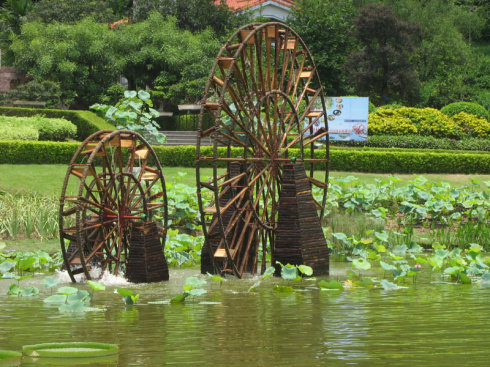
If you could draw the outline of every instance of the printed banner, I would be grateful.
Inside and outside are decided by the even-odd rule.
[[[329,137],[331,141],[347,141],[351,140],[356,141],[367,141],[368,131],[368,121],[369,97],[325,97],[329,129]],[[323,121],[320,121],[315,124],[313,131],[315,132],[323,125]],[[309,123],[305,121],[307,125]]]

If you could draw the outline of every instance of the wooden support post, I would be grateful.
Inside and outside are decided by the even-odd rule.
[[[325,275],[329,273],[329,250],[322,230],[320,221],[312,194],[310,182],[306,175],[304,166],[302,162],[293,164],[289,163],[284,164],[279,204],[278,221],[273,259],[280,262],[284,265],[288,264],[297,265],[307,265],[313,268],[313,275]],[[280,273],[280,266],[276,264],[276,274]]]

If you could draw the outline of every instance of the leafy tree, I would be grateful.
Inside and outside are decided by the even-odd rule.
[[[465,13],[463,5],[455,5],[454,1],[440,0],[426,0],[422,2],[418,0],[380,0],[376,3],[382,3],[390,7],[399,18],[405,21],[417,22],[420,26],[421,32],[421,41],[417,49],[416,69],[421,83],[421,104],[439,108],[451,102],[476,98],[480,93],[479,85],[488,85],[484,74],[488,67],[479,64],[485,60],[475,54],[468,44],[469,32],[474,36],[478,33],[482,23],[477,19],[482,16],[480,12]],[[467,19],[462,23],[462,14]],[[465,28],[465,24],[474,28]]]
[[[46,24],[37,22],[27,23],[22,26],[20,35],[14,37],[11,48],[15,58],[15,65],[18,69],[39,82],[47,80],[57,83],[61,89],[61,99],[64,104],[84,108],[95,102],[99,95],[117,80],[119,73],[109,39],[110,31],[106,24],[97,23],[89,17],[73,25],[60,23]]]
[[[138,0],[134,2],[133,11],[133,21],[140,21],[148,18],[152,11],[158,11],[165,17],[173,16],[177,19],[176,23],[179,28],[193,32],[204,31],[207,27],[211,27],[218,35],[222,36],[242,24],[245,24],[246,15],[235,13],[228,8],[225,1],[205,0],[188,0],[184,1],[172,0]]]
[[[344,67],[348,55],[353,49],[353,38],[349,35],[353,27],[352,22],[355,12],[352,0],[333,0],[329,1],[317,0],[298,0],[292,10],[288,23],[299,33],[313,55],[322,83],[327,93],[333,95],[342,95],[350,91],[347,79],[347,73]]]
[[[170,108],[174,105],[181,102],[195,102],[200,99],[211,67],[220,45],[214,33],[209,29],[197,34],[180,30],[177,25],[177,19],[172,17],[165,19],[158,12],[153,12],[147,20],[137,23],[121,26],[111,33],[111,42],[117,57],[117,67],[128,80],[130,89],[147,88],[160,90],[163,94],[165,108]]]
[[[10,31],[14,33],[19,33],[21,24],[21,19],[29,12],[33,5],[31,0],[5,0],[2,5],[0,9],[0,20],[5,28],[5,29]]]
[[[97,0],[41,0],[33,5],[32,10],[27,14],[26,19],[27,22],[37,21],[47,23],[57,22],[70,23],[78,22],[79,21],[86,17],[93,17],[97,22],[106,23],[116,20],[113,10],[111,7],[111,1]]]
[[[417,24],[402,21],[395,16],[389,7],[379,5],[370,5],[360,9],[359,14],[354,20],[355,29],[354,34],[360,44],[361,48],[350,55],[348,63],[351,78],[356,87],[356,91],[361,94],[368,94],[377,104],[383,104],[393,100],[413,101],[417,94],[419,86],[419,81],[413,61],[414,55],[419,38],[419,28]]]
[[[133,4],[134,0],[107,0],[108,3],[113,12],[118,19],[122,18],[126,18],[130,16],[132,11]]]
[[[10,37],[14,34],[18,34],[20,30],[22,19],[30,10],[32,7],[32,0],[4,0],[0,9],[0,49],[4,50],[2,57],[2,64],[6,64],[10,65],[13,59],[13,57],[9,49],[10,43]]]

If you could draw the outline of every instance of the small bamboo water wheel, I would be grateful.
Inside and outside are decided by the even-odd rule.
[[[165,240],[168,216],[165,182],[160,163],[150,144],[138,133],[128,130],[104,130],[92,134],[83,142],[74,155],[70,163],[65,177],[60,200],[60,213],[59,222],[61,247],[64,259],[64,265],[72,281],[76,282],[76,274],[84,274],[87,279],[93,279],[92,269],[99,268],[103,272],[108,271],[116,275],[125,270],[128,257],[131,229],[133,225],[150,221],[157,220],[162,224],[160,232],[163,247]]]
[[[255,273],[260,261],[262,273],[267,265],[265,260],[269,253],[274,264],[276,260],[315,265],[316,274],[328,273],[328,251],[320,223],[325,207],[329,167],[328,131],[325,101],[319,77],[311,55],[302,39],[293,29],[281,22],[248,24],[235,32],[221,48],[214,63],[203,97],[198,130],[196,171],[198,199],[205,238],[201,267],[202,272],[231,273],[239,277],[246,273]],[[213,175],[209,181],[201,179],[201,169],[212,166]],[[212,149],[201,144],[201,139],[210,136],[213,142]],[[214,120],[214,126],[204,130],[204,122],[210,115]],[[313,198],[312,187],[317,187],[322,191],[317,201]],[[315,155],[315,144],[326,140],[324,145]],[[323,172],[314,178],[314,170]],[[220,167],[225,167],[226,171],[221,173]],[[284,246],[276,242],[281,238]],[[313,238],[310,245],[304,243]],[[294,233],[287,231],[296,227]],[[284,179],[286,169],[288,181]],[[281,250],[284,256],[277,256]],[[204,204],[211,199],[211,204]]]

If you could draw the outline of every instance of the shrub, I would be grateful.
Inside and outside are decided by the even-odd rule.
[[[368,130],[370,135],[398,135],[417,134],[419,129],[407,118],[400,115],[395,112],[397,110],[385,109],[381,109],[374,113],[369,113],[369,121]]]
[[[490,151],[490,139],[478,138],[464,138],[460,140],[445,138],[438,138],[430,136],[410,135],[397,136],[389,135],[372,135],[368,137],[367,142],[355,141],[340,141],[330,142],[331,146],[371,147],[398,148],[403,148],[410,149],[410,148],[423,149],[459,150],[480,151]]]
[[[463,131],[466,135],[474,137],[486,138],[490,138],[490,122],[484,118],[480,118],[475,115],[464,112],[461,112],[451,117]]]
[[[456,123],[446,115],[435,109],[431,108],[425,108],[423,109],[406,107],[395,109],[380,109],[375,113],[369,115],[369,133],[373,135],[405,135],[416,134],[428,136],[458,138],[461,132]]]
[[[371,102],[369,102],[368,109],[368,111],[369,113],[376,112],[377,109],[375,105]]]
[[[330,153],[331,160],[330,165],[330,170],[390,173],[468,173],[490,174],[490,154],[483,152],[468,152],[421,150],[362,148],[345,148],[333,147]],[[60,142],[35,142],[13,141],[0,141],[0,164],[68,164],[80,143]],[[196,146],[155,146],[154,148],[163,166],[172,166],[195,167],[196,157]],[[213,156],[213,147],[204,147],[202,156]],[[232,151],[233,156],[242,156],[242,150],[234,147]],[[324,157],[325,151],[320,149],[315,152],[317,158]],[[219,155],[224,157],[227,148],[219,148]],[[298,156],[298,150],[291,149],[290,156]],[[318,163],[315,168],[320,169]]]
[[[50,119],[38,116],[35,116],[35,126],[37,126],[39,131],[39,140],[59,141],[63,141],[75,138],[77,130],[76,126],[67,120],[63,119],[55,118]]]
[[[13,100],[16,99],[34,101],[41,101],[46,102],[47,107],[55,108],[59,107],[61,94],[60,87],[57,83],[46,80],[40,82],[33,80],[25,84],[21,84],[15,89],[11,90],[8,94],[9,99]]]
[[[451,117],[462,112],[463,112],[477,116],[481,118],[486,118],[484,119],[490,120],[490,115],[486,108],[476,103],[472,102],[456,102],[447,105],[442,108],[441,112]]]
[[[392,173],[490,173],[490,154],[482,152],[435,151],[431,150],[379,149],[374,148],[366,149],[343,148],[333,147],[330,153],[331,160],[330,165],[331,170]],[[195,146],[155,146],[155,151],[164,166],[178,166],[195,167]],[[205,156],[212,156],[212,147],[205,147],[201,153]],[[232,151],[232,156],[242,156],[242,151],[235,147]],[[320,149],[315,152],[316,158],[322,158],[326,154]],[[290,149],[290,156],[299,156],[298,150]],[[219,148],[219,155],[223,156],[226,152],[225,148]],[[317,165],[318,169],[322,168]]]
[[[409,118],[413,124],[417,126],[420,135],[423,135],[439,137],[459,137],[460,131],[454,121],[449,118],[438,110],[431,108],[422,108],[424,109],[404,107],[395,110],[403,116]]]
[[[100,102],[103,104],[109,104],[113,105],[117,103],[120,99],[124,97],[124,92],[127,90],[121,84],[117,83],[110,86],[103,95],[100,96]]]
[[[490,173],[490,154],[486,153],[460,153],[460,154],[441,152],[413,151],[414,150],[403,151],[399,150],[391,151],[382,151],[370,150],[366,151],[353,149],[332,149],[330,155],[331,159],[330,170],[388,173],[477,173],[486,174]]]
[[[0,164],[68,164],[79,145],[79,143],[66,142],[26,141],[20,141],[0,141]]]
[[[50,118],[63,118],[72,122],[77,128],[76,138],[79,140],[83,140],[91,134],[99,130],[115,130],[114,126],[110,124],[103,119],[99,117],[94,113],[90,111],[68,110],[46,109],[23,108],[5,107],[0,107],[0,115],[11,116],[28,116],[43,115]]]
[[[404,107],[403,104],[395,102],[394,102],[392,103],[391,103],[377,107],[378,111],[380,109],[396,109]],[[371,112],[370,110],[369,112]]]
[[[39,134],[38,130],[32,127],[28,126],[17,127],[13,126],[4,126],[0,128],[0,140],[34,140],[34,141],[39,139]]]
[[[12,117],[0,116],[0,131],[3,131],[3,127],[11,127],[20,129],[25,128],[31,128],[38,131],[38,139],[42,140],[63,141],[76,136],[76,126],[67,120],[63,119],[51,119],[37,115],[32,117]]]

